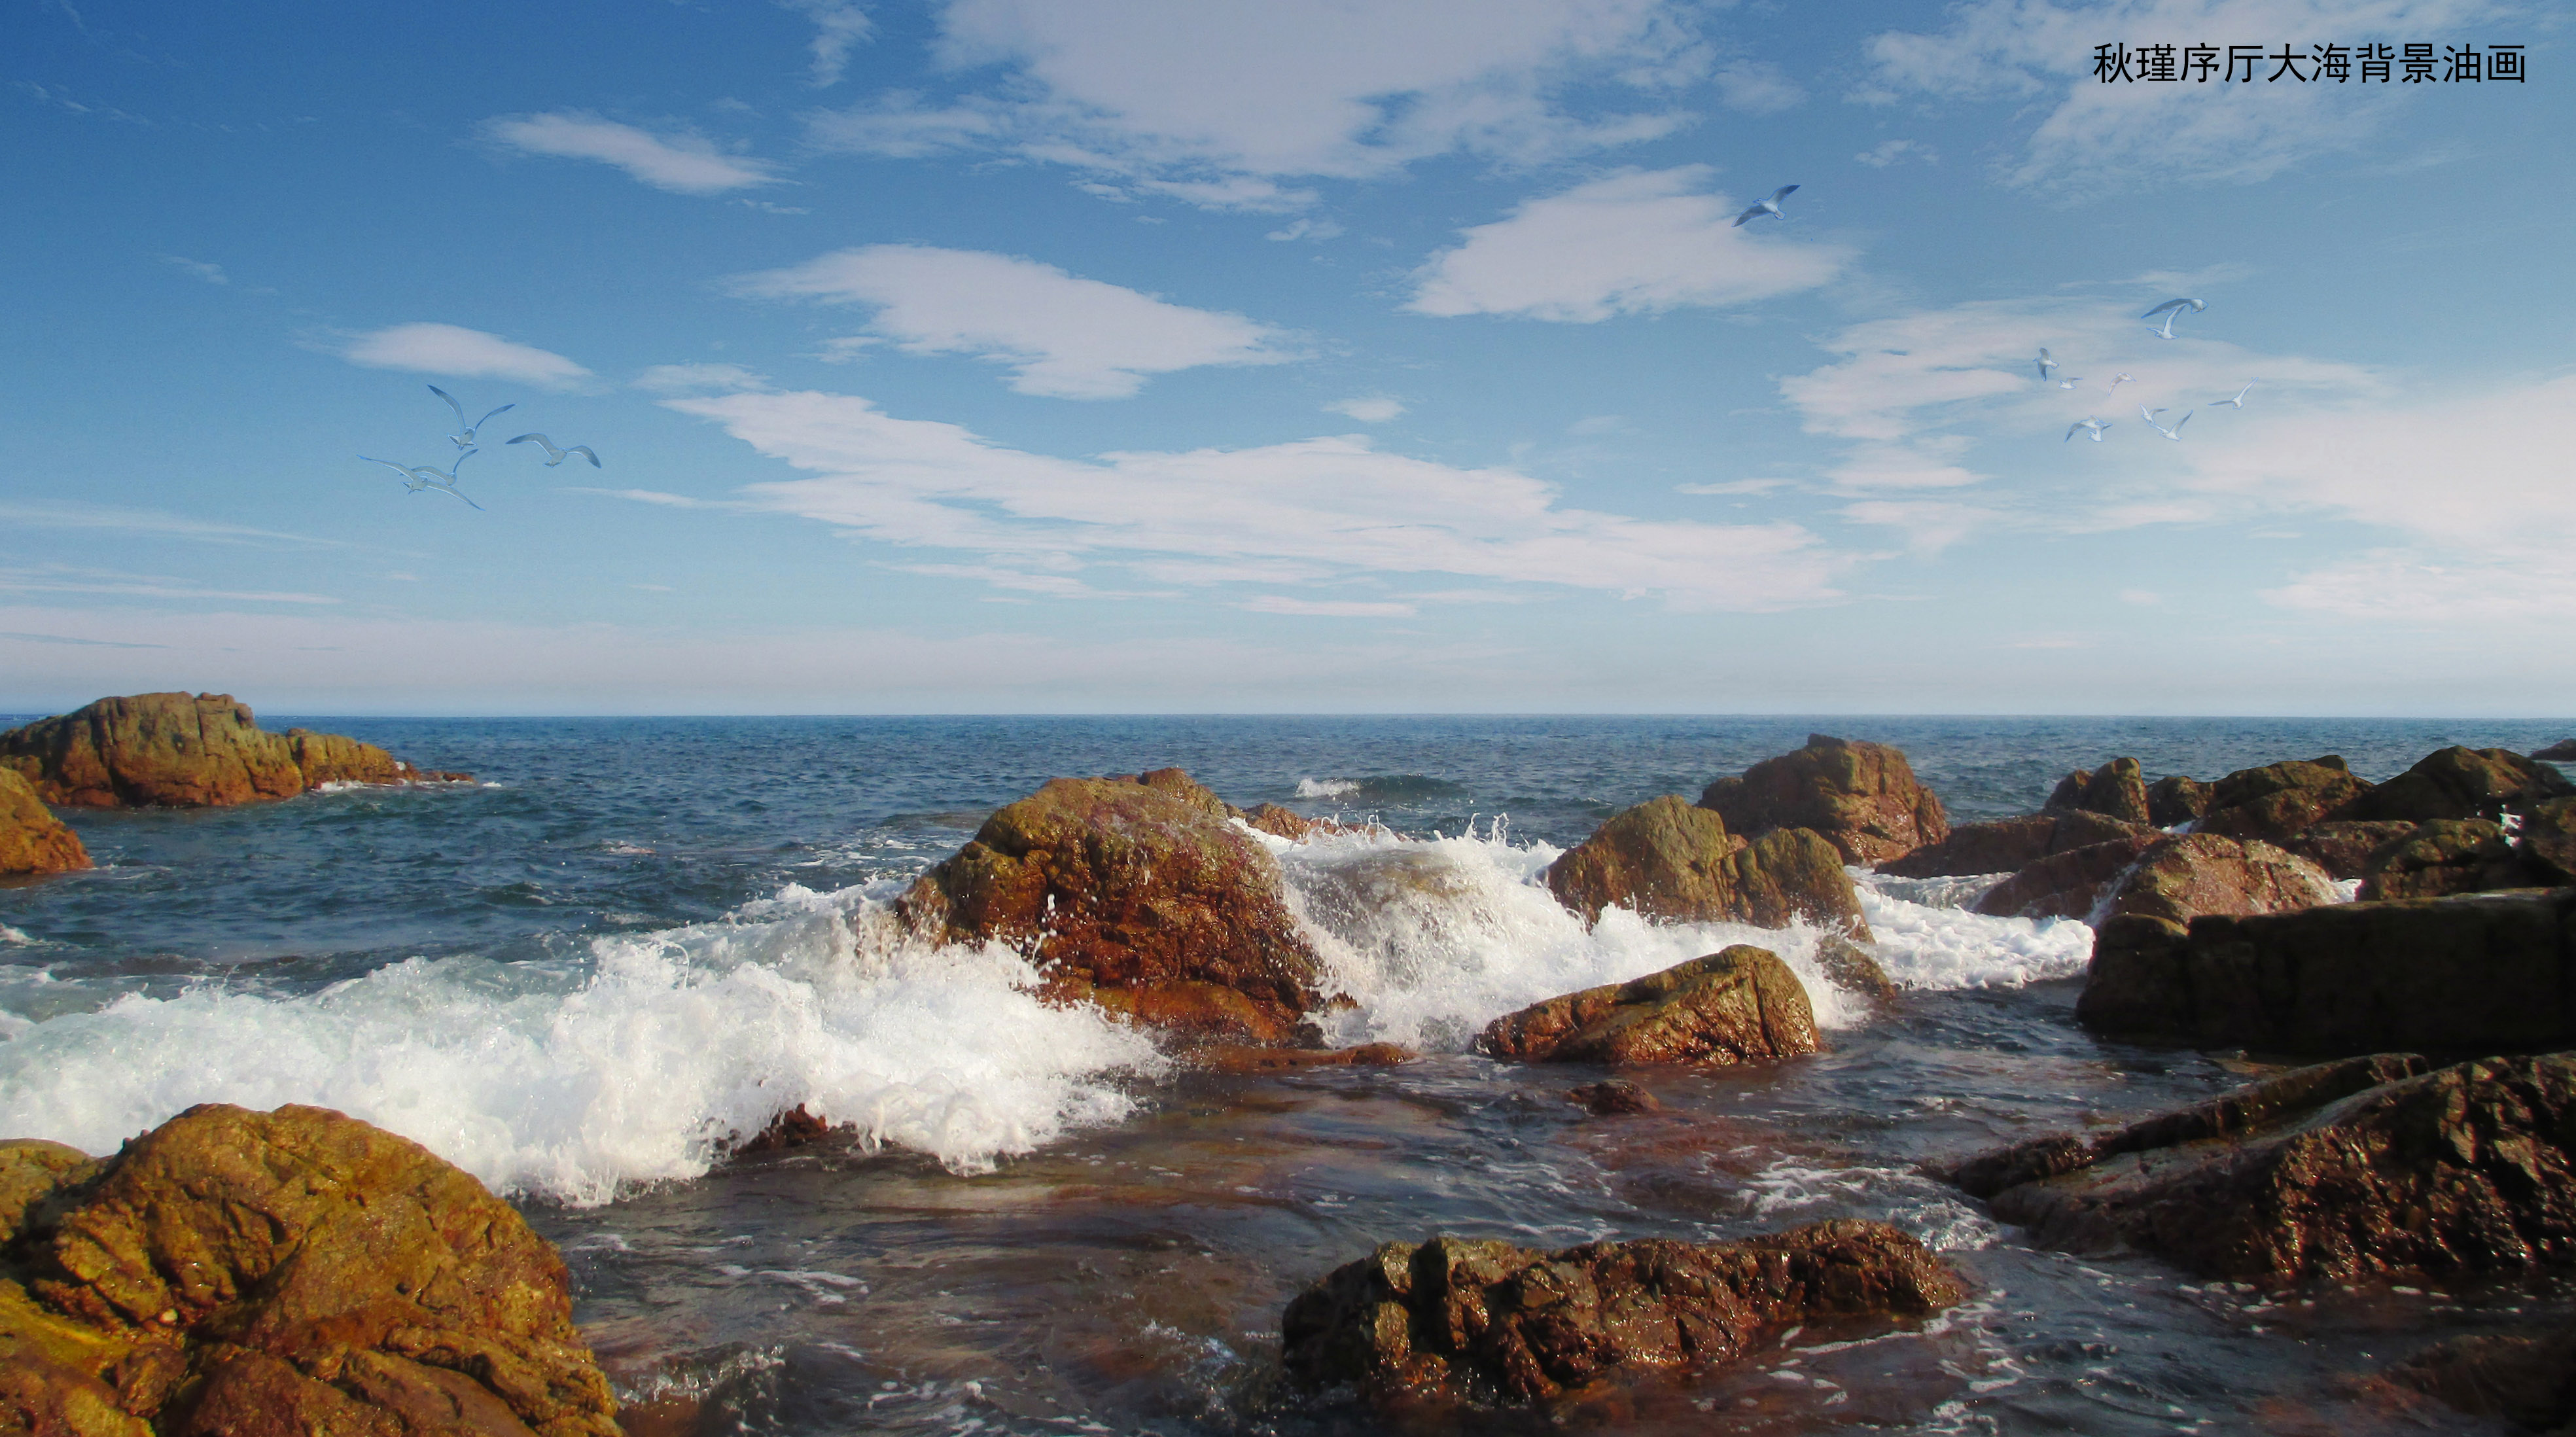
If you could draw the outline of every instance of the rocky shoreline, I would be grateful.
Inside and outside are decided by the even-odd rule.
[[[1537,880],[1578,919],[1811,929],[1833,982],[1875,1002],[1903,1001],[1867,954],[1872,937],[1847,864],[1910,877],[1992,876],[1978,912],[2087,921],[2099,935],[2077,1018],[2115,1040],[2341,1061],[2272,1073],[2233,1095],[2089,1136],[2055,1135],[1934,1164],[1934,1173],[2048,1246],[2139,1250],[2197,1273],[2285,1289],[2320,1280],[2565,1267],[2576,1257],[2576,1067],[2576,831],[2576,784],[2507,750],[2445,749],[2375,786],[2327,755],[2197,780],[2118,759],[2066,776],[2039,814],[1955,827],[1897,749],[1815,735],[1799,750],[1611,816]],[[0,1145],[0,1368],[0,1432],[28,1432],[617,1431],[605,1383],[573,1328],[561,1261],[477,1183],[409,1143],[332,1112],[193,1108],[104,1161],[39,1141]],[[1304,1400],[1360,1403],[1390,1420],[1560,1406],[1602,1383],[1726,1365],[1808,1323],[1856,1333],[1923,1321],[1967,1298],[1971,1284],[1909,1236],[1885,1225],[1839,1219],[1724,1244],[1618,1239],[1547,1250],[1433,1233],[1334,1269],[1285,1309],[1282,1363]],[[1415,1055],[1389,1045],[1325,1049],[1332,985],[1282,883],[1281,851],[1358,832],[1270,805],[1240,810],[1178,769],[1055,781],[1001,810],[892,904],[893,920],[927,943],[1008,945],[1038,969],[1048,1002],[1089,1005],[1153,1033],[1180,1059],[1221,1074],[1401,1064]],[[0,736],[0,855],[43,853],[70,870],[44,806],[205,805],[284,798],[330,783],[452,780],[335,735],[259,733],[246,708],[218,696],[117,698]],[[1806,988],[1776,953],[1739,944],[1631,981],[1564,994],[1492,1020],[1475,1046],[1503,1062],[1721,1070],[1795,1061],[1824,1048]],[[2554,1334],[2538,1333],[2392,1368],[2388,1379],[2440,1397],[2466,1390],[2461,1372],[2552,1360]],[[827,1139],[840,1117],[794,1105],[733,1150],[746,1157]],[[1600,1115],[1652,1112],[1653,1096],[1615,1077],[1568,1094]],[[262,1213],[259,1244],[240,1238],[241,1213]]]

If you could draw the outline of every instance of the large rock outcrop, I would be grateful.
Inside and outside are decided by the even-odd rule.
[[[1333,1272],[1289,1303],[1282,1317],[1283,1361],[1293,1379],[1310,1388],[1351,1387],[1372,1403],[1541,1405],[1607,1375],[1736,1361],[1789,1326],[1830,1322],[1836,1329],[1925,1319],[1963,1300],[1967,1290],[1957,1274],[1913,1238],[1885,1224],[1844,1219],[1723,1245],[1654,1240],[1601,1242],[1545,1253],[1496,1241],[1437,1236],[1421,1244],[1391,1243]]]
[[[2382,1274],[2506,1273],[2576,1260],[2576,1053],[2484,1059],[2431,1071],[2414,1055],[2385,1055],[2286,1073],[2248,1090],[2086,1141],[2069,1135],[2036,1140],[1959,1164],[1950,1176],[2045,1244],[2087,1250],[2124,1242],[2213,1277],[2270,1284]]]
[[[2205,914],[2239,916],[2288,912],[2338,902],[2342,896],[2329,875],[2313,863],[2265,842],[2198,833],[2165,838],[2140,854],[2100,895],[2099,921],[2135,914],[2183,925]]]
[[[2405,822],[2364,822],[2332,821],[2318,824],[2279,842],[2278,847],[2314,862],[2336,880],[2363,879],[2373,870],[2373,856],[2389,844],[2413,836],[2418,825]]]
[[[2324,1056],[2406,1050],[2451,1055],[2537,1051],[2576,1044],[2576,890],[2560,889],[2412,900],[2324,905],[2294,912],[2243,917],[2203,916],[2184,926],[2147,916],[2120,917],[2103,926],[2077,1010],[2078,1021],[2107,1036]]]
[[[1610,1064],[1694,1063],[1717,1066],[1766,1061],[1818,1051],[1819,1040],[1810,1002],[1802,982],[1774,953],[1747,945],[1738,945],[1623,984],[1606,985],[1554,998],[1493,1020],[1480,1037],[1477,1047],[1494,1057],[1523,1061]]]
[[[1757,763],[1740,776],[1719,779],[1705,788],[1699,805],[1719,813],[1730,832],[1753,839],[1777,829],[1805,828],[1821,834],[1851,864],[1876,864],[1946,837],[1948,825],[1938,798],[1916,780],[1902,751],[1883,745],[1812,734],[1803,749]]]
[[[1944,839],[1877,866],[1879,872],[1900,877],[1925,877],[2015,872],[2048,857],[2099,844],[2141,837],[2161,837],[2156,831],[2091,812],[2069,811],[1958,825]]]
[[[90,869],[94,866],[78,836],[49,811],[28,781],[14,769],[0,768],[0,877],[51,874]]]
[[[2140,829],[2128,836],[2054,853],[2026,865],[1978,897],[1972,911],[1993,916],[2089,918],[2097,908],[2104,890],[2122,877],[2141,856],[2167,840],[2158,830]]]
[[[2424,823],[2439,820],[2492,819],[2507,811],[2520,811],[2548,800],[2576,795],[2576,786],[2554,768],[2501,748],[2476,750],[2454,745],[2427,756],[2405,772],[2355,799],[2340,816],[2357,821],[2388,820]]]
[[[2359,898],[2372,900],[2431,897],[2545,885],[2547,879],[2527,865],[2512,836],[2500,824],[2483,819],[2443,820],[2422,823],[2381,845],[2365,862]]]
[[[2078,770],[2062,780],[2043,807],[2044,811],[2068,811],[2096,813],[2130,824],[2147,825],[2150,821],[2150,798],[2138,760],[2121,756],[2095,770]]]
[[[2329,755],[2308,761],[2287,761],[2231,773],[2211,786],[2208,809],[2196,822],[2195,831],[2278,843],[2327,819],[2347,817],[2346,809],[2372,788],[2369,783],[2352,774],[2340,756]]]
[[[157,693],[101,699],[81,709],[0,734],[0,764],[26,776],[44,802],[68,807],[208,807],[288,798],[331,782],[400,783],[465,779],[465,774],[421,770],[377,747],[342,736],[297,729],[276,735],[259,730],[251,710],[228,695]]]
[[[329,1110],[288,1106],[270,1114],[208,1104],[185,1112],[97,1163],[57,1143],[0,1142],[0,1432],[80,1436],[361,1434],[365,1437],[616,1437],[610,1388],[572,1322],[566,1269],[554,1250],[475,1180],[410,1142]]]
[[[2167,776],[2148,786],[2149,822],[2156,827],[2169,828],[2185,822],[2195,822],[2209,812],[2213,786],[2187,776]]]
[[[1869,938],[1857,894],[1837,851],[1819,835],[1802,829],[1777,830],[1750,844],[1727,831],[1721,815],[1667,795],[1622,812],[1550,866],[1544,878],[1557,899],[1594,923],[1605,909],[1624,906],[1648,918],[1669,921],[1737,921],[1772,928],[1803,920]]]
[[[1048,995],[1062,1001],[1089,1001],[1142,1022],[1186,1032],[1281,1043],[1295,1037],[1302,1015],[1319,1006],[1318,962],[1285,906],[1279,863],[1263,845],[1233,824],[1228,806],[1177,768],[1142,775],[1052,780],[1033,795],[994,812],[963,849],[925,874],[896,903],[901,919],[941,942],[1002,940],[1027,951],[1045,975]]]

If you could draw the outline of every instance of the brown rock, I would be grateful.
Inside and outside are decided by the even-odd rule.
[[[2395,1384],[2428,1394],[2471,1416],[2504,1420],[2536,1431],[2562,1431],[2576,1424],[2576,1325],[2542,1333],[2464,1336],[2443,1342],[2394,1367],[2387,1375]]]
[[[2146,825],[2150,822],[2150,804],[2140,765],[2135,758],[2118,757],[2096,770],[2075,772],[2062,781],[2043,809],[2097,813],[2129,824]]]
[[[94,866],[79,838],[46,808],[27,779],[14,769],[0,767],[0,876],[62,873],[89,869]]]
[[[2321,906],[2295,912],[2243,917],[2203,916],[2185,927],[2148,917],[2118,918],[2102,927],[2076,1016],[2088,1027],[2107,1035],[2281,1053],[2328,1055],[2408,1050],[2445,1054],[2517,1052],[2576,1045],[2576,1018],[2565,996],[2576,989],[2576,890],[2554,890]]]
[[[2200,818],[2194,831],[2277,843],[2328,819],[2352,817],[2344,810],[2371,789],[2369,783],[2351,774],[2339,756],[2328,755],[2312,761],[2289,761],[2231,773],[2212,786],[2208,811]]]
[[[2536,804],[2523,816],[2517,847],[2536,881],[2556,886],[2576,883],[2576,799],[2558,799]]]
[[[282,736],[259,731],[250,709],[227,695],[160,693],[101,699],[77,711],[0,733],[0,767],[14,768],[31,782],[44,802],[71,807],[219,806],[292,797],[327,781],[390,783],[464,779],[467,775],[424,772],[372,745],[297,728]]]
[[[1840,1219],[1728,1245],[1652,1240],[1595,1243],[1550,1253],[1442,1235],[1421,1244],[1391,1243],[1335,1271],[1292,1301],[1282,1316],[1283,1360],[1293,1380],[1310,1387],[1351,1386],[1376,1403],[1545,1403],[1606,1373],[1732,1362],[1791,1324],[1875,1325],[1928,1317],[1964,1299],[1960,1277],[1912,1238],[1885,1224]]]
[[[1947,838],[1878,866],[1879,872],[1903,878],[2015,872],[2050,856],[2098,844],[2140,837],[2161,837],[2152,830],[2088,811],[2066,811],[1962,825],[1953,828]]]
[[[1566,1096],[1595,1116],[1612,1116],[1650,1114],[1663,1110],[1660,1101],[1637,1084],[1624,1080],[1612,1079],[1584,1085],[1568,1090]]]
[[[2414,822],[2492,818],[2505,811],[2520,811],[2543,801],[2576,795],[2576,785],[2552,767],[2501,748],[2476,750],[2454,745],[2427,756],[2405,772],[2356,799],[2342,816],[2356,820],[2400,820]]]
[[[2576,737],[2559,741],[2534,751],[2530,756],[2536,759],[2559,761],[2576,761]]]
[[[1689,1063],[1725,1066],[1818,1052],[1819,1041],[1808,996],[1795,974],[1773,953],[1746,945],[1737,945],[1627,983],[1603,986],[1555,998],[1494,1020],[1478,1040],[1480,1050],[1503,1059],[1610,1064]]]
[[[1187,1059],[1196,1066],[1223,1073],[1265,1073],[1321,1067],[1391,1067],[1415,1060],[1419,1053],[1392,1043],[1372,1043],[1339,1049],[1282,1048],[1232,1044],[1203,1044],[1188,1050]]]
[[[1753,839],[1777,829],[1803,828],[1817,831],[1852,864],[1876,864],[1946,837],[1949,828],[1938,798],[1916,781],[1903,752],[1891,747],[1812,734],[1803,749],[1757,763],[1741,776],[1716,780],[1705,789],[1699,805],[1720,814],[1730,832]]]
[[[2185,776],[2167,776],[2148,786],[2149,823],[2156,827],[2165,828],[2200,819],[2210,809],[2213,786]]]
[[[2198,833],[2165,838],[2144,852],[2100,896],[2104,919],[2138,914],[2182,925],[2203,914],[2244,915],[2286,912],[2340,901],[2341,896],[2328,875],[2314,864],[2267,843]]]
[[[2368,900],[2437,897],[2452,894],[2541,886],[2547,878],[2527,864],[2514,842],[2499,824],[2481,819],[2428,821],[2381,845],[2370,855],[2358,897]]]
[[[2090,918],[2106,889],[2142,855],[2171,840],[2156,830],[2142,829],[2114,840],[2059,852],[2027,865],[1979,897],[1972,911],[1994,916]]]
[[[1046,976],[1048,995],[1060,1001],[1090,1001],[1136,1021],[1191,1032],[1281,1042],[1295,1035],[1301,1015],[1319,1005],[1317,961],[1284,905],[1279,864],[1262,845],[1231,825],[1224,803],[1176,768],[1141,776],[1052,780],[1034,795],[995,812],[961,851],[928,872],[897,901],[897,913],[916,929],[946,942],[1002,940],[1023,946]]]
[[[1626,907],[1648,918],[1669,921],[1739,921],[1778,928],[1801,919],[1868,936],[1855,890],[1837,852],[1817,834],[1804,830],[1778,830],[1750,845],[1727,832],[1721,816],[1668,795],[1622,812],[1548,868],[1545,881],[1558,899],[1593,923],[1610,906]]]
[[[2360,879],[2372,870],[2372,855],[2387,844],[2413,835],[2417,825],[2407,822],[2360,822],[2336,821],[2321,823],[2279,842],[2278,847],[2312,861],[2337,880]]]
[[[735,1157],[749,1157],[808,1146],[825,1138],[832,1132],[830,1123],[802,1103],[775,1115],[763,1129],[731,1149]]]
[[[2392,1273],[2507,1272],[2576,1259],[2576,1054],[2485,1059],[2408,1077],[2422,1062],[2406,1054],[2282,1076],[2275,1084],[2312,1087],[2307,1095],[2259,1094],[2232,1115],[2213,1104],[2150,1121],[2093,1143],[2028,1144],[1963,1165],[1993,1187],[1990,1202],[1997,1217],[2029,1227],[2038,1242],[2082,1249],[2120,1240],[2200,1272],[2237,1281],[2280,1283]]]
[[[0,1189],[19,1192],[33,1173],[50,1170],[58,1181],[20,1209],[0,1280],[0,1430],[80,1434],[449,1434],[453,1437],[615,1437],[614,1404],[606,1382],[572,1324],[566,1271],[553,1249],[471,1178],[410,1142],[328,1110],[290,1106],[268,1114],[206,1104],[176,1117],[102,1162],[72,1162],[55,1144],[0,1144]]]
[[[1880,1002],[1893,1001],[1900,991],[1875,957],[1857,944],[1837,934],[1828,933],[1819,939],[1814,956],[1819,967],[1831,982],[1849,992]]]

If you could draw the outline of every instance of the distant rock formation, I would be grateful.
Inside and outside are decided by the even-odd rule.
[[[399,783],[463,780],[469,775],[419,769],[380,748],[338,735],[293,728],[283,735],[259,731],[251,710],[228,695],[156,693],[101,699],[78,710],[0,734],[0,765],[26,776],[43,802],[67,807],[208,807],[289,798],[330,782]]]
[[[12,768],[0,767],[0,876],[56,874],[93,868],[93,864],[78,836],[49,811],[26,778]]]
[[[1719,813],[1731,833],[1751,839],[1778,829],[1805,828],[1822,835],[1850,864],[1877,864],[1947,837],[1949,829],[1939,798],[1916,780],[1904,753],[1892,747],[1811,734],[1803,749],[1757,763],[1740,776],[1718,779],[1705,788],[1699,806]]]
[[[1680,1063],[1723,1065],[1769,1061],[1818,1051],[1819,1040],[1808,995],[1796,975],[1771,951],[1738,945],[1626,983],[1606,985],[1551,999],[1493,1020],[1479,1039],[1478,1048],[1495,1057],[1530,1062],[1581,1062],[1614,1065]]]
[[[0,1141],[0,1430],[84,1437],[148,1437],[152,1434],[446,1434],[450,1437],[617,1437],[611,1389],[573,1324],[567,1272],[556,1251],[472,1178],[413,1143],[327,1109],[291,1106],[265,1114],[220,1104],[194,1107],[99,1162],[59,1143]]]
[[[2576,761],[2576,738],[2568,738],[2536,750],[2530,756],[2536,759],[2559,761]]]
[[[2576,785],[2552,767],[2501,748],[2476,750],[2454,745],[2429,755],[2404,772],[2353,801],[2337,816],[2355,821],[2396,820],[2415,822],[2493,818],[2506,811],[2519,811],[2549,800],[2576,795]]]
[[[1867,941],[1869,936],[1856,891],[1836,850],[1822,836],[1804,829],[1775,830],[1752,844],[1728,832],[1722,816],[1670,794],[1621,812],[1550,866],[1544,880],[1558,900],[1593,922],[1609,907],[1624,907],[1651,919],[1682,922],[1735,921],[1776,928],[1801,920],[1827,925]]]
[[[2093,771],[2078,770],[2064,778],[2043,807],[2043,812],[2074,811],[2097,813],[2130,824],[2145,825],[2150,822],[2150,798],[2138,760],[2121,756]]]
[[[965,847],[918,879],[896,903],[898,916],[940,942],[1000,940],[1022,947],[1045,974],[1047,995],[1061,1001],[1088,1001],[1138,1021],[1193,1034],[1279,1044],[1296,1039],[1302,1016],[1319,1006],[1319,963],[1285,906],[1279,861],[1232,821],[1233,810],[1178,768],[1138,775],[1052,780],[1033,795],[994,812]]]
[[[1330,1274],[1290,1302],[1282,1317],[1283,1359],[1292,1380],[1312,1390],[1349,1385],[1371,1403],[1541,1405],[1608,1373],[1735,1362],[1790,1326],[1829,1321],[1836,1331],[1927,1318],[1964,1300],[1967,1288],[1955,1272],[1912,1237],[1883,1223],[1843,1219],[1722,1245],[1656,1240],[1599,1242],[1547,1253],[1495,1241],[1436,1236],[1421,1244],[1389,1243]]]

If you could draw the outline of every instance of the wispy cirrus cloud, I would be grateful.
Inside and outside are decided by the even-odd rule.
[[[202,599],[239,602],[334,605],[342,601],[333,596],[291,591],[245,591],[209,587],[181,577],[133,573],[56,564],[0,567],[0,592],[24,594],[72,594],[166,599]]]
[[[870,306],[872,333],[916,354],[965,354],[1012,369],[1011,387],[1024,393],[1083,399],[1123,398],[1135,394],[1152,375],[1207,365],[1267,365],[1292,359],[1282,332],[1237,314],[1191,308],[1016,256],[908,245],[874,245],[827,254],[797,266],[737,277],[731,285],[738,294]]]
[[[707,196],[779,182],[777,165],[724,150],[702,137],[685,131],[661,135],[581,110],[488,119],[483,126],[484,137],[499,145],[528,155],[589,160],[613,165],[649,186],[676,193]]]
[[[0,521],[29,528],[103,530],[141,536],[163,537],[226,545],[283,546],[322,548],[344,547],[340,541],[198,518],[164,511],[57,501],[0,501]]]
[[[510,379],[556,390],[578,389],[593,378],[592,372],[564,356],[512,341],[494,334],[443,323],[414,322],[347,336],[334,349],[341,357],[355,364],[462,378]]]
[[[838,83],[843,76],[851,50],[870,39],[874,27],[865,9],[854,0],[779,0],[784,7],[808,17],[817,30],[810,44],[811,83],[822,89]]]
[[[1408,310],[1439,317],[1486,314],[1590,324],[1620,314],[1653,314],[1681,307],[1730,307],[1820,286],[1832,280],[1850,259],[1847,249],[1830,243],[1794,241],[1732,222],[1746,203],[1706,188],[1712,173],[1705,165],[1688,165],[1666,170],[1625,172],[1526,202],[1506,219],[1462,230],[1462,243],[1436,255],[1416,272]]]

